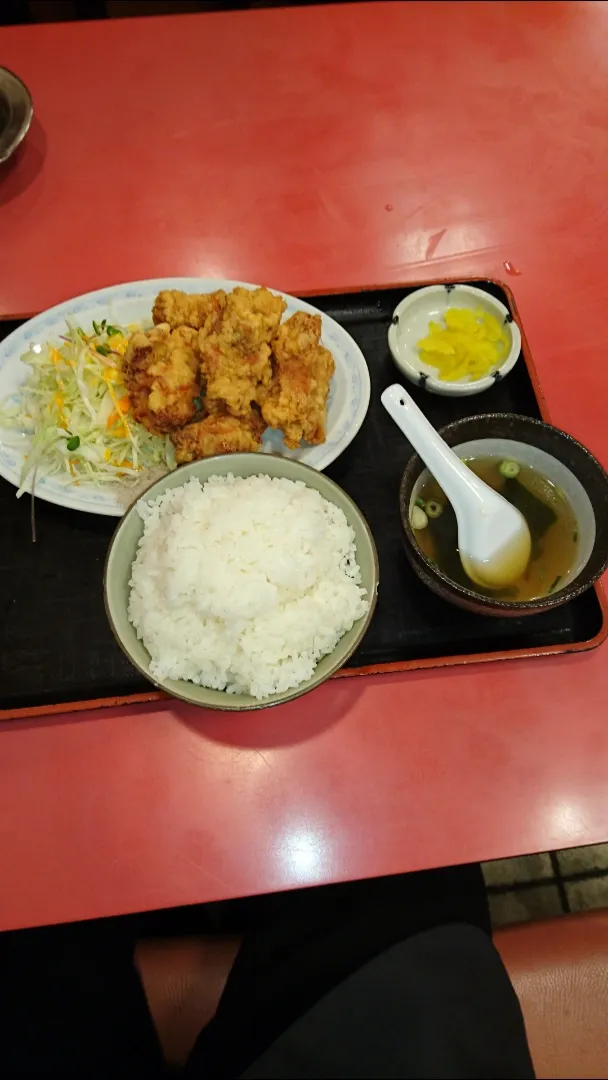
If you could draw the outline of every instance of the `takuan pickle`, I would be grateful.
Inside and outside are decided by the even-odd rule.
[[[467,377],[471,380],[476,380],[488,375],[503,362],[509,352],[509,337],[505,327],[500,324],[497,318],[480,308],[474,311],[464,308],[448,308],[443,317],[443,324],[431,320],[428,335],[417,342],[421,360],[428,365],[437,369],[438,378],[443,381],[456,381]]]

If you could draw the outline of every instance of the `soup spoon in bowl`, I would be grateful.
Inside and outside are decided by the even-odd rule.
[[[513,584],[525,571],[531,555],[531,537],[527,522],[519,510],[485,483],[463,463],[441,438],[404,388],[395,383],[381,394],[382,404],[425,463],[453,507],[457,522],[459,555],[465,572],[474,583],[487,589],[501,589]]]

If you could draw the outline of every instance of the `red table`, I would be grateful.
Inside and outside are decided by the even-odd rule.
[[[606,3],[382,3],[1,30],[0,61],[25,78],[33,93],[37,117],[21,155],[0,177],[0,315],[21,315],[110,282],[166,274],[222,275],[267,283],[293,292],[454,276],[505,276],[514,290],[553,417],[608,461],[606,353],[608,275],[607,4]],[[607,840],[608,655],[604,649],[580,656],[332,682],[297,704],[238,717],[167,705],[5,725],[0,734],[0,929],[97,916]]]

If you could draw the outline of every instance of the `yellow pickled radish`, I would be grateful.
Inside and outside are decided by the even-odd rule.
[[[509,338],[505,329],[495,317],[481,309],[449,308],[443,316],[443,323],[430,321],[428,335],[417,342],[421,358],[427,364],[437,369],[439,379],[445,381],[456,381],[464,378],[479,379],[489,374],[502,363],[508,353]]]

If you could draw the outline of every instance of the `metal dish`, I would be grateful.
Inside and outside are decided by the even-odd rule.
[[[23,140],[29,129],[33,115],[33,105],[30,93],[25,84],[12,71],[0,66],[0,163],[6,162]]]

